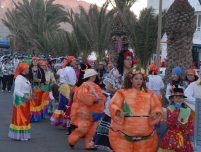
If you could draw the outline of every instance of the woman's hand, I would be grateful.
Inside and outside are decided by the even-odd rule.
[[[27,95],[23,96],[28,100],[32,100],[33,98],[33,96]]]
[[[161,116],[160,113],[154,113],[150,115],[150,124],[156,125],[155,124],[157,123]]]
[[[122,124],[124,120],[124,116],[125,116],[123,112],[119,110],[117,110],[115,116],[115,121],[121,124]]]

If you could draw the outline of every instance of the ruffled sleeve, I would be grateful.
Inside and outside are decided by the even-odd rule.
[[[117,110],[118,111],[123,111],[123,107],[124,97],[120,89],[119,91],[117,91],[113,97],[110,102],[109,107],[110,114],[112,119],[115,120]]]
[[[92,93],[90,91],[89,86],[84,83],[83,83],[78,90],[77,95],[77,99],[81,101],[83,101],[81,102],[88,106],[92,106],[94,102],[95,98],[94,94],[93,96]]]

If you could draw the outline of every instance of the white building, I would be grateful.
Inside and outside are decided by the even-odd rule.
[[[188,0],[191,5],[195,8],[196,22],[197,26],[196,31],[194,34],[193,43],[193,57],[195,62],[197,62],[198,66],[201,66],[201,0]],[[162,58],[166,58],[167,54],[167,37],[168,36],[164,35],[161,41],[161,56]],[[159,11],[159,0],[147,0],[147,3],[148,7],[152,7],[155,11],[156,15]],[[174,1],[175,0],[163,0],[163,4],[162,6],[163,10],[168,10],[168,9]]]

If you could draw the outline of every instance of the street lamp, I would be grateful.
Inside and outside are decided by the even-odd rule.
[[[158,33],[157,44],[157,48],[156,52],[157,56],[157,66],[160,67],[160,61],[161,47],[161,40],[162,26],[162,0],[159,0],[159,10],[158,25]]]

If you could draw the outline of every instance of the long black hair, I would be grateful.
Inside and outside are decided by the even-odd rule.
[[[130,50],[124,50],[120,52],[119,55],[117,63],[117,68],[120,74],[123,75],[124,71],[123,72],[124,68],[124,60],[125,60],[127,56],[124,55],[125,53],[129,51]],[[133,55],[129,55],[132,59],[133,60]],[[133,66],[133,61],[132,62],[132,68]]]

